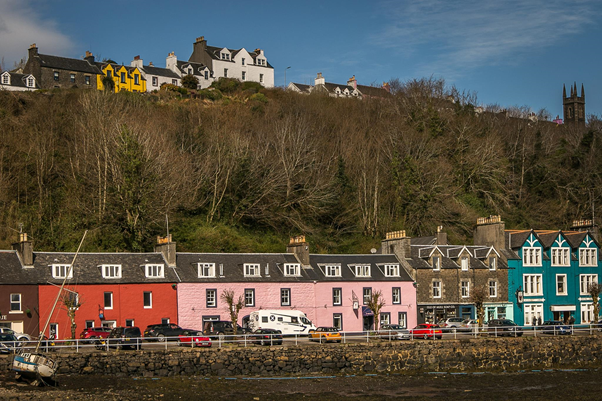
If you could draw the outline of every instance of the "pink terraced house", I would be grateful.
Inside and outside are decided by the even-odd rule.
[[[227,305],[219,298],[224,290],[231,290],[244,298],[245,308],[241,310],[239,323],[244,327],[251,312],[263,309],[301,310],[317,326],[334,326],[343,331],[360,331],[375,329],[374,314],[364,304],[374,291],[382,291],[386,305],[381,309],[380,324],[398,324],[410,328],[414,327],[417,319],[416,306],[416,290],[413,279],[409,276],[399,259],[393,254],[326,255],[309,253],[309,246],[303,236],[292,238],[286,253],[270,254],[177,253],[177,268],[181,281],[177,286],[179,324],[183,327],[201,330],[209,320],[230,320]]]

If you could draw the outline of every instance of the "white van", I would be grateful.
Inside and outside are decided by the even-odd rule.
[[[316,328],[303,312],[296,310],[260,310],[251,313],[249,318],[248,327],[253,331],[260,329],[273,329],[280,330],[284,335],[291,334],[303,334],[307,335],[311,330],[315,330]]]

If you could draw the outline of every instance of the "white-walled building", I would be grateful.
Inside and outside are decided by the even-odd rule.
[[[31,74],[22,74],[6,71],[5,71],[0,74],[0,90],[17,91],[31,91],[35,90],[40,89],[36,81],[35,77]]]
[[[172,84],[177,86],[181,86],[181,78],[179,74],[168,68],[162,68],[154,66],[151,61],[147,66],[143,66],[143,60],[137,55],[130,64],[131,67],[137,67],[141,72],[147,82],[146,87],[146,91],[149,92],[160,89],[161,85],[166,84]]]
[[[385,98],[390,96],[389,87],[388,83],[383,83],[382,87],[361,85],[358,84],[355,76],[351,77],[348,81],[346,85],[326,82],[322,74],[323,73],[318,73],[314,81],[314,86],[290,82],[286,89],[300,93],[307,94],[314,92],[327,94],[332,97],[352,97],[361,99],[366,98]]]

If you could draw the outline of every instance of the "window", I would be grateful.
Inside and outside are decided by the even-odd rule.
[[[245,81],[246,79],[246,73],[244,70],[242,73],[242,80]]]
[[[139,85],[139,76],[140,75],[136,74],[134,76],[134,83],[135,85]]]
[[[146,265],[146,277],[149,278],[163,278],[164,276],[164,266],[162,265]]]
[[[226,68],[224,68],[224,75],[223,75],[226,79],[228,76],[228,69]]]
[[[101,268],[103,278],[121,278],[121,266],[119,265],[102,265]]]
[[[392,304],[401,304],[401,291],[400,287],[396,287],[392,288]]]
[[[340,288],[333,288],[332,291],[333,302],[333,306],[338,306],[342,305],[342,289]]]
[[[599,282],[598,281],[598,275],[596,274],[584,274],[580,275],[580,295],[589,295],[588,290],[591,284]]]
[[[152,292],[148,292],[148,291],[143,293],[143,303],[144,309],[152,309]]]
[[[4,74],[2,77],[2,84],[7,85],[11,84],[10,83],[10,78],[9,74]]]
[[[363,290],[363,304],[365,305],[371,301],[372,297],[372,289],[369,287],[364,287]]]
[[[31,76],[27,78],[27,87],[30,87],[31,88],[35,86],[35,79]]]
[[[221,57],[222,56],[221,58],[224,60],[229,60],[230,58],[230,54],[228,53],[221,53]]]
[[[87,75],[84,77],[85,83],[85,85],[91,85],[91,77]]]
[[[215,276],[215,264],[213,263],[199,263],[198,266],[198,277],[201,278],[214,278]]]
[[[523,281],[524,295],[528,296],[533,295],[543,295],[542,286],[542,277],[541,273],[536,275],[523,275]]]
[[[588,248],[584,249],[580,249],[579,252],[579,265],[582,266],[597,266],[597,249],[593,249]]]
[[[398,312],[398,324],[403,328],[407,328],[407,312]]]
[[[334,313],[336,314],[333,314],[333,327],[341,331],[343,327],[343,321],[342,314],[338,313]]]
[[[134,327],[134,319],[126,319],[125,322],[125,326],[128,327]]]
[[[591,322],[594,320],[593,307],[593,303],[582,303],[580,304],[581,314],[581,322],[582,324]]]
[[[523,248],[523,265],[526,266],[542,266],[541,260],[541,249],[539,248]]]
[[[537,322],[539,318],[543,319],[543,304],[524,304],[524,319],[525,325],[532,325]]]
[[[152,86],[156,86],[154,87],[158,86],[158,77],[154,76],[152,78]]]
[[[567,248],[552,248],[551,250],[551,254],[552,258],[551,263],[552,266],[570,266],[570,262],[569,255],[570,250]]]
[[[172,84],[176,86],[178,85],[178,83],[177,79],[172,79]]]
[[[391,321],[389,312],[382,312],[380,315],[380,326],[390,324]]]
[[[470,281],[466,280],[462,280],[464,281],[461,281],[461,297],[464,298],[468,298],[470,295]]]
[[[54,71],[53,77],[54,75],[54,81],[59,81],[59,73],[58,71]]]
[[[340,265],[328,265],[326,266],[325,267],[325,275],[328,277],[341,277],[341,269]]]
[[[436,281],[432,282],[432,294],[433,298],[441,298],[441,281]]]
[[[204,72],[204,76],[205,80],[208,80],[209,78],[209,73],[207,70]]]
[[[489,268],[492,272],[493,271],[497,269],[497,261],[496,257],[489,257],[488,260],[489,264]]]
[[[217,290],[215,289],[206,289],[206,307],[209,308],[213,308],[217,307]]]
[[[86,320],[85,323],[85,327],[86,329],[94,327],[94,321],[92,320]]]
[[[162,318],[161,320],[161,324],[168,324],[170,323],[170,319],[168,318]]]
[[[244,264],[244,276],[247,277],[260,277],[260,265],[258,264]]]
[[[468,261],[469,263],[468,257],[463,256],[461,259],[461,270],[464,271],[468,271],[469,267]]]
[[[105,292],[104,295],[104,309],[113,309],[113,293],[111,292]]]
[[[433,256],[432,259],[432,264],[433,270],[440,270],[441,266],[441,260],[439,256]]]
[[[121,72],[120,75],[120,79],[121,83],[125,83],[126,81],[126,76],[125,72]]]
[[[285,276],[301,276],[300,271],[300,265],[298,264],[285,264],[284,267],[284,272]]]
[[[567,275],[565,274],[557,274],[556,277],[556,295],[567,295]]]
[[[59,327],[58,323],[50,323],[49,327],[49,331],[50,335],[54,335],[55,337],[55,339],[59,339],[59,335],[58,337],[59,331]]]
[[[52,272],[53,278],[58,279],[62,279],[66,278],[71,279],[73,276],[73,272],[70,265],[53,265],[52,268]]]
[[[398,277],[399,275],[399,264],[388,264],[386,265],[385,266],[385,276],[390,277]]]
[[[264,74],[260,74],[260,83],[263,83],[264,81]]]
[[[355,268],[355,273],[356,277],[370,277],[371,275],[370,265],[356,265]]]
[[[242,65],[245,65],[245,58],[242,58],[241,61]]]
[[[490,298],[497,297],[497,282],[494,280],[490,280],[489,283],[489,296]]]
[[[66,307],[71,310],[75,309],[76,310],[80,307],[79,300],[79,296],[76,292],[69,291],[67,293],[63,299],[63,302]]]
[[[76,74],[72,73],[70,75],[70,81],[71,83],[75,83],[75,75]]]
[[[282,288],[280,297],[281,299],[281,306],[290,306],[291,304],[291,290],[288,288]]]
[[[244,296],[245,302],[245,306],[255,306],[255,290],[253,289],[245,289]]]
[[[19,293],[13,293],[15,294],[10,294],[10,312],[20,312],[22,311],[21,306],[21,294]]]

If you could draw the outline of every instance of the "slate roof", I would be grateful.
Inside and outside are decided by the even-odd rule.
[[[317,279],[321,281],[410,281],[414,281],[407,273],[395,255],[389,254],[370,254],[348,255],[334,255],[312,254],[310,257],[310,263],[318,277]],[[341,266],[341,277],[326,277],[321,268],[323,265],[339,263]],[[352,271],[351,267],[360,264],[369,264],[371,267],[371,278],[361,277],[356,277]],[[400,276],[396,277],[391,277],[385,276],[381,269],[384,264],[400,264]]]
[[[143,66],[142,69],[146,74],[166,77],[179,79],[181,77],[180,76],[170,69],[157,67],[153,66],[150,66],[146,65],[148,66]]]
[[[391,96],[390,92],[385,89],[381,87],[368,86],[364,85],[357,85],[357,89],[362,93],[362,95],[373,97],[387,97]]]
[[[26,85],[26,77],[27,77],[32,74],[23,74],[12,72],[7,72],[10,76],[10,86],[16,87],[31,88]],[[35,80],[35,87],[32,89],[38,89],[40,88],[38,84],[37,80]],[[2,75],[5,73],[1,73],[0,75]],[[0,81],[0,86],[2,85]]]
[[[424,237],[412,237],[410,241],[411,241],[411,245],[435,245],[436,243],[437,237],[435,236],[426,236]]]
[[[309,93],[311,89],[311,87],[312,86],[303,84],[297,83],[290,82],[292,84],[298,88],[301,92],[307,92]]]
[[[480,246],[444,245],[434,246],[436,245],[417,245],[411,244],[411,259],[407,262],[415,269],[433,269],[433,266],[428,261],[436,247],[442,255],[441,262],[441,269],[460,269],[460,265],[457,261],[464,249],[468,250],[469,254],[469,269],[490,269],[485,261],[491,252],[495,253],[490,247]],[[497,269],[504,269],[508,267],[501,258],[499,258]]]
[[[35,56],[40,60],[42,67],[53,68],[65,70],[81,72],[93,74],[101,74],[101,72],[95,64],[91,64],[86,60],[75,59],[43,54],[39,54]]]
[[[16,251],[6,250],[8,251],[0,251],[0,284],[36,284],[39,282],[38,273],[31,268],[23,268],[22,263]]]
[[[206,68],[208,68],[211,72],[211,69],[203,64],[194,62],[178,60],[176,65],[182,72],[187,74],[187,70],[185,73],[184,69],[188,67],[189,65],[193,67],[193,75],[198,76],[203,76],[203,73],[199,70]]]

